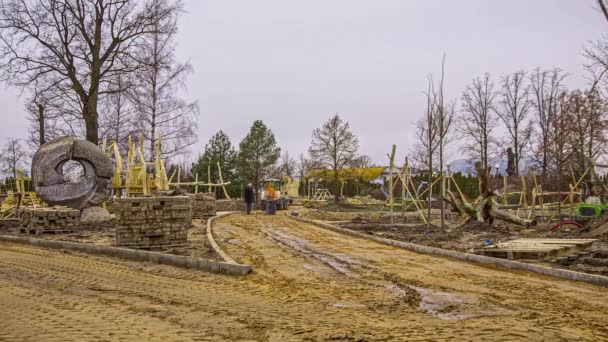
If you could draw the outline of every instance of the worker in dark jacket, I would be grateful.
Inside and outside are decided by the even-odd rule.
[[[248,183],[244,191],[244,196],[243,196],[246,206],[247,215],[250,215],[253,207],[253,204],[255,199],[255,195],[253,189],[252,183]]]

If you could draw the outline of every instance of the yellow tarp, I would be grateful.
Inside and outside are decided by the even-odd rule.
[[[355,179],[359,179],[365,182],[368,182],[378,178],[381,174],[385,167],[372,167],[368,168],[351,168],[342,170],[339,176],[341,180]],[[326,169],[318,169],[310,172],[305,178],[317,178],[330,180],[333,179],[333,171]]]

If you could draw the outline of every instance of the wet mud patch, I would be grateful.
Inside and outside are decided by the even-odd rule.
[[[485,302],[481,302],[476,296],[470,295],[452,293],[432,290],[427,288],[416,286],[411,286],[411,288],[419,293],[420,297],[420,301],[419,308],[443,320],[460,320],[480,317],[512,314],[516,311],[493,303]]]
[[[357,278],[358,275],[353,274],[352,270],[366,267],[360,261],[356,260],[345,254],[341,253],[333,253],[329,251],[312,247],[310,242],[290,235],[283,232],[267,229],[262,230],[269,239],[298,253],[317,260],[338,272],[342,274]]]

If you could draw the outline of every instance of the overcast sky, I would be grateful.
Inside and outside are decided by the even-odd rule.
[[[200,102],[199,142],[193,150],[196,155],[213,134],[222,128],[237,146],[254,120],[261,119],[273,130],[281,147],[293,156],[306,151],[311,139],[311,132],[333,113],[338,112],[347,120],[360,140],[361,152],[370,155],[376,163],[385,164],[391,143],[397,144],[399,160],[415,142],[415,123],[424,112],[427,74],[439,74],[443,53],[447,56],[446,71],[447,97],[459,100],[462,91],[473,77],[489,72],[496,78],[504,73],[538,67],[560,67],[569,73],[567,84],[570,88],[586,86],[581,50],[588,41],[599,39],[608,26],[592,0],[476,0],[440,1],[418,0],[305,0],[297,1],[275,0],[185,0],[186,14],[181,18],[178,38],[178,59],[191,62],[195,71],[188,80],[187,98]],[[25,138],[27,130],[23,100],[16,89],[0,88],[0,142],[9,137]],[[453,148],[449,159],[461,158]]]

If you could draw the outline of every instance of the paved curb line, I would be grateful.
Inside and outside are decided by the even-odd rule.
[[[254,268],[250,265],[246,265],[240,264],[231,258],[228,254],[224,252],[216,242],[213,236],[212,231],[212,226],[214,221],[220,218],[228,216],[239,212],[225,212],[227,213],[220,214],[211,218],[207,222],[207,231],[206,229],[207,238],[215,252],[221,256],[225,263],[243,268],[247,268],[249,270],[244,274],[251,272]]]
[[[235,264],[223,262],[218,262],[206,259],[202,259],[138,250],[90,244],[56,241],[14,236],[0,235],[0,241],[13,243],[24,244],[53,249],[62,249],[107,256],[137,261],[146,261],[154,263],[186,268],[198,269],[214,273],[220,273],[230,275],[244,275],[249,273],[252,268],[251,266]]]
[[[219,246],[214,239],[212,232],[212,225],[214,221],[220,218],[228,216],[235,213],[233,212],[230,212],[217,215],[208,219],[207,222],[206,232],[207,238],[215,252],[220,255],[223,260],[228,263],[235,264],[239,264],[225,253]]]
[[[420,245],[378,237],[371,235],[312,220],[298,217],[289,213],[286,215],[294,219],[303,222],[316,225],[339,233],[370,240],[380,243],[420,253],[432,254],[485,264],[490,264],[499,266],[510,269],[523,270],[575,281],[582,281],[601,286],[608,287],[608,277],[573,271],[546,267],[509,260],[466,253],[438,248]]]

